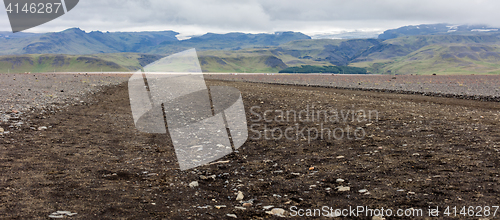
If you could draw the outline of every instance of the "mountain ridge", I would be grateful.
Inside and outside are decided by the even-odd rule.
[[[377,38],[361,39],[315,39],[298,32],[278,32],[274,34],[255,34],[233,33],[221,34],[209,33],[180,41],[175,37],[178,33],[173,31],[151,32],[103,32],[95,31],[87,33],[77,28],[69,29],[62,32],[42,34],[29,34],[4,37],[0,32],[0,47],[5,54],[13,54],[15,50],[21,55],[25,53],[35,54],[40,51],[55,55],[75,55],[89,54],[80,59],[69,57],[71,65],[67,65],[66,70],[79,67],[84,67],[95,71],[100,70],[103,65],[107,68],[134,71],[141,68],[151,60],[188,49],[197,48],[203,72],[278,72],[289,67],[312,66],[348,66],[365,68],[371,73],[396,74],[466,73],[500,73],[500,50],[500,32],[496,29],[485,26],[462,26],[444,24],[407,26],[386,31]],[[35,59],[20,58],[15,56],[2,56],[2,69],[12,68],[17,69],[17,64],[22,63],[26,69],[41,69],[36,65],[53,68],[53,61],[49,59],[46,64],[37,64]],[[1,43],[7,41],[25,45],[20,49],[15,45]]]
[[[98,31],[86,32],[78,28],[72,28],[60,32],[37,34],[15,34],[9,35],[3,32],[0,35],[0,55],[39,54],[68,54],[75,55],[105,53],[121,53],[126,52],[141,53],[164,54],[170,54],[194,47],[198,50],[235,50],[245,48],[261,46],[274,46],[294,40],[311,39],[310,37],[298,32],[277,32],[273,34],[254,34],[236,33],[219,34],[209,33],[184,40],[178,40],[176,37],[179,33],[172,31],[128,32],[102,32]]]

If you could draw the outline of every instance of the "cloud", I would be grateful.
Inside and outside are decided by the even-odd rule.
[[[87,31],[97,30],[106,31],[174,30],[186,34],[199,34],[207,32],[228,32],[232,31],[253,32],[268,32],[286,30],[301,31],[310,33],[317,32],[327,32],[345,30],[382,30],[412,24],[429,23],[484,24],[500,27],[500,14],[496,11],[500,6],[500,1],[494,0],[354,0],[347,1],[343,0],[199,0],[108,0],[104,1],[96,0],[82,0],[72,11],[60,18],[35,28],[28,30],[34,32],[58,31],[73,27],[79,27]],[[7,31],[11,29],[5,12],[0,14],[0,29]]]

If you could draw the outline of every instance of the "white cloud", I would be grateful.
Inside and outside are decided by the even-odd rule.
[[[307,33],[318,33],[333,32],[345,30],[365,30],[378,31],[405,25],[427,23],[482,24],[487,24],[493,26],[500,26],[500,14],[496,11],[500,6],[500,1],[494,0],[351,0],[241,0],[174,0],[83,0],[71,11],[62,17],[43,25],[28,30],[28,32],[48,32],[59,31],[73,27],[79,27],[84,30],[119,31],[170,30],[181,32],[185,35],[213,32],[219,33],[236,31],[245,32],[269,32],[286,30],[299,31]],[[10,27],[5,10],[0,16],[0,30],[9,31]]]

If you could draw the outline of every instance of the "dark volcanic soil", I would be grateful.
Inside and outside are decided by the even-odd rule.
[[[290,208],[317,209],[327,206],[336,209],[347,209],[351,206],[367,206],[373,209],[392,209],[395,216],[398,209],[423,209],[424,216],[429,216],[428,209],[439,206],[439,216],[429,219],[443,219],[446,206],[457,206],[459,210],[464,206],[499,206],[500,128],[500,103],[409,95],[250,83],[209,81],[207,85],[224,85],[236,87],[242,92],[251,136],[239,151],[219,160],[228,162],[208,165],[185,171],[179,170],[169,135],[140,133],[135,129],[130,108],[126,83],[109,88],[93,97],[94,103],[71,106],[60,113],[33,117],[30,127],[47,126],[47,130],[37,131],[23,125],[20,130],[0,137],[0,219],[46,219],[54,211],[69,211],[79,213],[71,219],[234,219],[226,214],[233,214],[240,219],[280,219],[281,217],[266,213],[265,206],[286,209],[285,217],[291,217]],[[377,111],[380,116],[369,121],[350,120],[335,122],[321,118],[311,122],[304,122],[288,117],[283,121],[274,112],[268,112],[270,122],[256,121],[265,110],[307,110],[335,110],[343,112]],[[310,140],[306,137],[275,140],[259,139],[255,130],[263,131],[264,125],[277,131],[296,126],[303,128],[329,128],[338,131],[359,128],[366,133],[359,141],[346,136],[337,139],[326,136]],[[246,210],[242,210],[243,204],[235,199],[239,190],[243,193]],[[337,191],[339,186],[350,187],[349,191]],[[346,219],[372,219],[363,215]],[[191,188],[187,185],[198,180],[199,186]]]

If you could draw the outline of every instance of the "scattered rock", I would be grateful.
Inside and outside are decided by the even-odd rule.
[[[310,167],[309,170],[314,170],[316,168],[314,167]]]
[[[263,209],[265,210],[275,207],[272,205],[268,205],[270,206],[264,206]]]
[[[228,217],[238,218],[237,217],[235,214],[227,214]]]
[[[228,207],[225,205],[216,205],[215,208],[219,209]]]
[[[242,192],[240,191],[239,190],[236,198],[236,201],[240,201],[244,199],[244,196]]]
[[[296,176],[300,176],[300,173],[291,173],[291,174]]]
[[[199,206],[196,208],[203,209],[207,209],[211,207],[210,205],[205,205],[207,206]]]
[[[255,199],[251,199],[247,201],[243,201],[240,203],[248,203],[253,204],[254,200]]]
[[[246,208],[244,207],[235,206],[234,209],[242,210],[246,210]]]
[[[69,211],[58,211],[53,213],[48,216],[50,218],[54,218],[58,219],[61,218],[65,218],[65,216],[71,217],[72,216],[77,215],[77,213],[73,213]]]
[[[196,181],[194,181],[190,183],[189,186],[189,187],[194,188],[199,186],[199,183]]]
[[[350,187],[349,187],[340,186],[336,187],[337,191],[341,192],[350,191]]]
[[[217,164],[223,164],[231,162],[229,161],[218,161],[216,162],[210,163],[210,165]]]
[[[342,183],[346,181],[344,179],[340,179],[340,178],[335,181],[338,183]]]
[[[285,210],[281,208],[274,208],[270,211],[266,211],[267,214],[275,215],[281,217],[285,217],[284,214],[285,214]]]
[[[251,207],[252,205],[252,203],[243,203],[243,207]]]
[[[369,191],[366,189],[362,189],[357,192],[361,193],[365,193]]]
[[[374,216],[373,215],[372,220],[386,220],[386,219],[380,216]]]
[[[346,158],[343,156],[338,156],[335,158],[339,159]]]
[[[4,129],[0,127],[0,133],[3,133],[5,130]]]
[[[40,131],[49,129],[45,126],[40,126],[42,127],[38,127],[39,132]]]
[[[216,177],[216,175],[207,176],[201,175],[198,177],[202,180],[209,180],[207,179],[212,178],[214,181]]]

